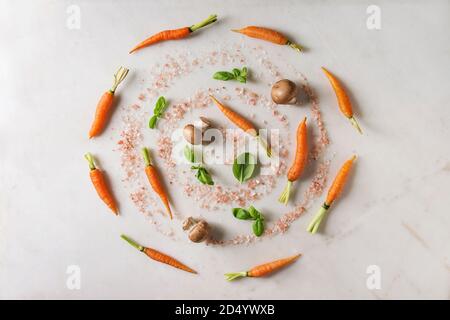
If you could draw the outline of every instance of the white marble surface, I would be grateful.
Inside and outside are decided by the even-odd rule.
[[[222,299],[282,299],[329,298],[358,299],[428,298],[448,299],[450,294],[450,203],[449,92],[450,84],[449,1],[341,1],[339,6],[332,1],[195,1],[153,1],[12,1],[0,0],[0,84],[2,100],[0,110],[0,298],[44,298],[77,299],[81,298]],[[170,241],[155,231],[135,209],[126,194],[119,194],[122,216],[116,219],[108,213],[88,185],[86,164],[81,155],[87,150],[103,150],[102,165],[108,172],[121,173],[117,154],[111,151],[113,144],[108,135],[93,142],[85,139],[96,100],[118,65],[126,65],[136,72],[182,45],[189,45],[193,51],[220,45],[220,41],[244,41],[227,30],[246,24],[266,25],[288,32],[307,46],[309,51],[301,58],[286,50],[286,61],[294,64],[307,75],[319,95],[332,142],[327,154],[332,158],[331,174],[350,153],[357,152],[359,158],[349,190],[333,211],[322,235],[311,236],[304,231],[320,200],[282,236],[247,247],[210,247]],[[184,43],[168,43],[139,56],[129,56],[126,51],[135,40],[155,30],[188,24],[212,13],[218,13],[222,22]],[[318,68],[324,64],[340,75],[351,90],[365,135],[357,136],[337,112],[334,95]],[[228,284],[221,274],[297,252],[305,254],[295,265],[267,279],[248,279]],[[147,260],[117,238],[124,231],[143,243],[162,249],[187,262],[200,271],[199,276],[191,276]],[[381,7],[381,30],[366,29],[366,7],[372,3]],[[82,273],[81,290],[70,290],[66,287],[67,265],[79,265]],[[381,270],[381,290],[369,290],[366,286],[368,265],[378,265]],[[81,29],[68,30],[66,9],[73,3],[81,8]],[[123,87],[121,103],[131,103],[138,92],[137,77],[131,76]],[[268,52],[282,52],[266,43]],[[269,198],[257,205],[264,206],[275,200]],[[276,193],[283,187],[280,180]]]

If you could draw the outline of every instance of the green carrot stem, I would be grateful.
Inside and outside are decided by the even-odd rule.
[[[217,15],[210,15],[208,18],[197,24],[192,25],[189,29],[190,29],[191,32],[193,32],[201,28],[213,23],[217,21]]]
[[[248,277],[248,272],[246,271],[242,271],[244,272],[230,273],[226,273],[225,276],[227,281],[232,281],[239,278],[244,277]]]
[[[294,43],[292,43],[292,42],[288,40],[289,41],[285,44],[300,52],[303,52],[303,47],[301,45]]]
[[[90,170],[95,170],[96,168],[94,161],[94,159],[91,153],[86,153],[84,156],[87,161],[88,161]]]
[[[290,195],[291,185],[292,187],[292,181],[290,181],[288,180],[287,184],[283,192],[279,198],[278,201],[281,203],[285,203],[283,204],[287,205]]]
[[[146,166],[151,166],[151,157],[149,152],[147,148],[145,147],[143,148],[142,149],[142,154],[144,159],[145,165]]]
[[[312,220],[307,229],[307,231],[313,234],[315,234],[317,231],[328,210],[330,206],[325,203],[324,203]]]
[[[353,126],[357,129],[360,134],[362,134],[362,131],[355,117],[354,118],[353,116],[349,118],[350,121]]]
[[[140,251],[144,251],[145,247],[144,247],[140,245],[130,238],[122,234],[121,237],[123,239],[126,241],[131,245]]]
[[[270,157],[272,156],[271,149],[268,145],[265,140],[261,138],[262,137],[258,135],[257,137],[258,141],[262,147],[266,152],[267,156]]]
[[[113,85],[110,90],[111,93],[114,93],[120,83],[124,80],[127,75],[129,71],[129,69],[122,67],[120,67],[114,76],[114,80]]]

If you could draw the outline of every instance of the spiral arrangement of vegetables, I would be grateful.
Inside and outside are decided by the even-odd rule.
[[[287,174],[287,185],[278,200],[287,206],[290,196],[293,182],[300,179],[308,163],[308,130],[305,116],[297,127],[297,145],[293,162]],[[186,125],[183,134],[188,143],[184,151],[185,158],[192,164],[191,169],[197,171],[196,176],[199,182],[207,186],[213,186],[214,182],[211,175],[201,162],[198,162],[195,156],[194,145],[207,143],[203,140],[203,131],[211,126],[208,119],[201,117],[202,129],[200,133],[193,124]],[[129,70],[121,66],[114,76],[114,80],[112,88],[103,94],[97,105],[95,116],[89,131],[89,138],[99,136],[105,128],[112,112],[115,92],[119,85],[126,77]],[[309,225],[307,231],[313,234],[317,232],[330,207],[342,192],[356,156],[354,156],[343,164],[329,190],[325,201],[320,209]],[[207,19],[195,25],[172,30],[165,30],[155,34],[136,45],[130,52],[131,53],[163,41],[183,39],[198,30],[217,21],[217,15],[210,15]],[[85,156],[89,164],[91,181],[100,198],[114,214],[119,215],[117,202],[106,180],[104,173],[96,167],[93,156],[89,152]],[[173,219],[169,196],[162,179],[152,161],[148,148],[141,148],[144,161],[144,171],[153,190],[158,195],[170,218]],[[269,157],[273,156],[269,145],[259,134],[252,122],[211,95],[211,100],[230,121],[245,132],[256,138],[263,147]],[[286,45],[302,53],[304,47],[293,42],[280,32],[260,26],[248,26],[244,28],[231,30],[247,36],[280,45]],[[345,115],[360,134],[362,131],[355,117],[350,99],[343,85],[328,69],[322,68],[336,95],[340,111]],[[300,254],[256,266],[247,271],[225,274],[228,281],[243,277],[262,277],[291,264],[299,258]],[[272,100],[277,104],[296,104],[298,91],[295,82],[283,78],[273,85],[271,93]],[[159,251],[139,245],[127,236],[121,235],[123,239],[152,259],[185,271],[191,273],[197,272],[177,260]],[[233,166],[233,174],[239,182],[243,183],[252,177],[257,163],[251,153],[244,153],[236,157]],[[248,208],[235,208],[231,210],[236,219],[253,221],[252,230],[256,237],[263,235],[265,217],[253,205]],[[189,237],[193,242],[202,242],[208,237],[209,227],[207,222],[189,217],[183,225],[183,230],[190,230]],[[219,71],[212,75],[214,79],[224,81],[235,80],[242,84],[247,84],[249,71],[247,66],[226,71]],[[149,128],[155,129],[158,119],[162,119],[168,104],[164,97],[159,97],[153,110],[153,114],[149,121]]]

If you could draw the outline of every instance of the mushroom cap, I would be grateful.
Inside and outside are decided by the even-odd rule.
[[[184,127],[183,131],[183,135],[186,141],[193,145],[197,145],[201,143],[201,131],[192,124],[188,124]]]
[[[297,88],[296,84],[292,81],[288,79],[283,79],[278,81],[272,86],[271,95],[273,101],[278,104],[295,104],[297,101]]]
[[[197,242],[195,243],[201,242],[206,239],[209,233],[209,226],[207,222],[203,220],[199,220],[194,226],[191,230],[189,234],[189,239],[193,242]]]

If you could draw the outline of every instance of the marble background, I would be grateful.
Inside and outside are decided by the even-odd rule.
[[[77,299],[84,298],[195,299],[199,298],[222,299],[402,299],[431,298],[446,299],[450,298],[450,156],[449,137],[450,6],[448,1],[339,1],[340,5],[331,1],[161,1],[0,1],[0,89],[2,100],[0,109],[0,298],[40,298]],[[221,22],[185,43],[200,50],[218,46],[221,41],[243,41],[228,31],[232,27],[255,24],[273,27],[293,35],[310,49],[301,58],[286,50],[286,59],[304,72],[319,95],[332,142],[327,154],[331,157],[331,175],[349,154],[356,152],[359,158],[349,189],[330,215],[322,234],[311,236],[304,231],[320,201],[295,223],[286,235],[245,247],[213,247],[171,241],[155,231],[135,209],[125,193],[119,195],[123,215],[115,220],[104,208],[87,185],[87,166],[81,155],[87,150],[104,150],[103,167],[111,173],[121,171],[108,134],[94,142],[85,139],[94,104],[111,79],[111,72],[123,63],[139,71],[175,49],[180,43],[167,43],[138,57],[127,55],[126,49],[139,38],[155,30],[194,22],[212,13],[219,14]],[[365,135],[359,137],[336,111],[334,94],[318,69],[323,65],[338,73],[350,89]],[[148,261],[117,238],[124,231],[140,241],[180,257],[201,271],[197,277]],[[293,253],[299,251],[304,255],[295,265],[266,279],[247,279],[233,283],[224,282],[222,274]],[[69,290],[66,285],[68,265],[81,266],[81,290]],[[381,30],[369,30],[366,25],[368,5],[378,5],[381,10]],[[377,265],[381,273],[381,289],[370,290],[367,286],[367,267]],[[81,29],[70,30],[66,25],[69,5],[80,6]],[[138,91],[136,78],[129,78],[120,103],[131,103]],[[264,44],[269,52],[278,53],[279,48]],[[280,181],[276,193],[283,187]],[[262,201],[259,206],[271,205]]]

